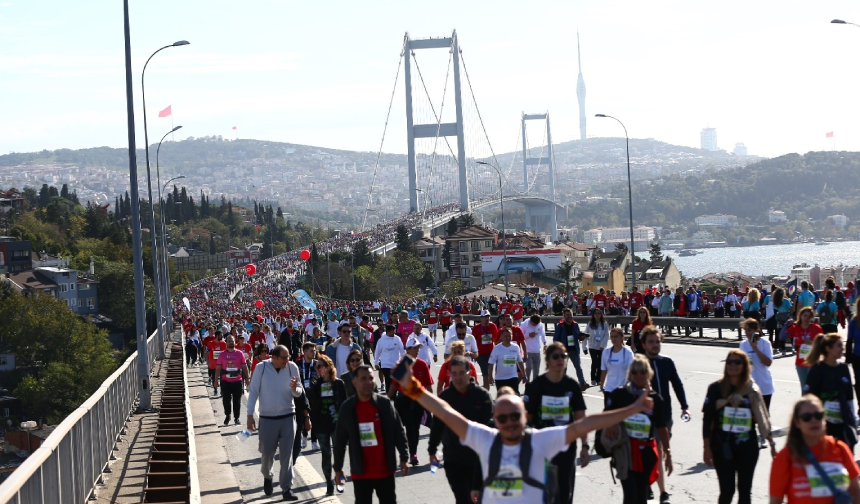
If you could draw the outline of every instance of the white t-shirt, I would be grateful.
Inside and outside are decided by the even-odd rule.
[[[451,344],[456,341],[463,341],[465,348],[466,352],[470,352],[477,353],[478,349],[475,337],[468,333],[463,340],[459,340],[458,336],[455,333],[452,337],[448,337],[445,342],[445,355],[451,355]]]
[[[522,482],[522,470],[519,463],[521,445],[503,445],[498,477],[506,479],[484,489],[482,503],[487,504],[534,504],[543,502],[544,492],[538,489]],[[532,451],[529,467],[529,476],[536,481],[546,482],[546,461],[552,459],[555,455],[568,448],[566,442],[566,426],[557,426],[532,431],[531,441]],[[465,438],[460,441],[474,451],[481,461],[482,475],[484,479],[488,476],[490,450],[498,430],[470,421]]]
[[[347,359],[352,348],[348,345],[338,344],[336,351],[336,359],[335,366],[338,371],[343,370],[345,373],[348,369],[347,364]]]
[[[452,324],[449,328],[445,333],[445,336],[446,340],[452,336],[456,337],[456,324]],[[466,333],[468,334],[472,334],[472,328],[467,325],[466,329]]]
[[[527,351],[529,353],[541,353],[542,347],[546,345],[546,336],[542,322],[534,326],[528,318],[527,320],[519,326],[523,332]],[[534,337],[530,337],[530,333],[534,333]]]
[[[494,347],[490,355],[488,364],[494,364],[495,380],[504,380],[517,378],[517,363],[523,362],[520,347],[512,342],[507,348],[503,344],[499,344]]]
[[[605,392],[610,392],[617,388],[624,386],[627,378],[628,371],[634,357],[633,352],[627,347],[623,347],[617,352],[613,352],[611,346],[602,352],[601,359],[601,370],[607,371],[604,387]]]
[[[419,335],[411,334],[409,338],[415,338],[423,345],[419,350],[418,358],[424,360],[428,365],[432,365],[432,357],[437,355],[437,350],[435,345],[429,335],[429,334],[423,332]]]
[[[769,367],[764,366],[759,357],[753,349],[749,340],[745,339],[739,344],[739,349],[744,352],[749,356],[751,367],[751,377],[760,390],[762,395],[768,395],[773,394],[775,389],[771,372]],[[766,338],[759,338],[758,343],[758,347],[762,354],[773,360],[773,353],[771,344]]]
[[[327,322],[326,334],[331,337],[335,339],[339,338],[338,330],[340,322],[332,320]],[[312,332],[308,333],[312,335]]]

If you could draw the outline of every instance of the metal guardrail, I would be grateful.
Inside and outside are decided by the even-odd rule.
[[[137,400],[137,352],[135,352],[80,406],[63,420],[35,451],[24,461],[0,487],[0,504],[30,504],[34,503],[57,504],[84,504],[87,500],[112,456],[112,452]],[[157,330],[147,340],[151,367],[157,355]]]

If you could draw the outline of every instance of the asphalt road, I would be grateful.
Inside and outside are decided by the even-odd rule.
[[[673,358],[683,379],[692,417],[688,424],[680,420],[680,408],[674,394],[672,400],[675,420],[671,444],[674,460],[674,472],[667,480],[667,490],[672,496],[672,502],[715,502],[718,484],[714,470],[705,466],[702,461],[701,409],[707,387],[722,374],[723,360],[727,354],[727,348],[678,344],[664,344],[663,354]],[[221,429],[226,450],[245,502],[252,503],[280,500],[280,489],[276,486],[272,497],[263,494],[256,435],[242,443],[234,437],[243,427],[232,425]],[[409,476],[397,478],[397,496],[400,503],[434,503],[453,502],[453,495],[441,470],[434,475],[430,473],[426,449],[429,429],[422,427],[418,454],[421,465],[411,468]],[[786,356],[775,360],[771,368],[776,388],[771,408],[771,416],[778,450],[785,444],[785,430],[793,401],[801,395],[793,358]],[[577,470],[574,501],[578,503],[605,503],[622,501],[620,484],[613,484],[608,461],[593,455],[588,466]],[[330,498],[322,498],[325,491],[319,452],[310,450],[310,443],[297,462],[293,489],[303,502],[354,502],[351,485],[347,484],[346,492]],[[766,503],[771,459],[767,450],[762,450],[755,473],[752,502]],[[602,394],[594,387],[585,393],[588,412],[602,411]],[[210,397],[215,416],[219,421],[224,417],[220,397]],[[590,357],[583,356],[582,364],[585,372],[590,368]],[[568,362],[568,373],[575,376],[573,366]],[[435,378],[439,368],[437,364],[432,366]],[[589,444],[594,445],[592,433]]]

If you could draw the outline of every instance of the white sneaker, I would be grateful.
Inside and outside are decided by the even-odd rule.
[[[305,449],[307,446],[307,436],[303,435],[302,437],[301,444],[301,449]]]
[[[312,441],[312,450],[316,451],[320,450],[320,446],[319,445],[316,441]]]

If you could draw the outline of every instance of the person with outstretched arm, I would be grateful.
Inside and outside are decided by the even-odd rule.
[[[502,387],[496,400],[493,416],[495,428],[469,421],[446,402],[428,393],[418,380],[412,377],[411,365],[407,365],[406,371],[398,381],[404,394],[416,401],[451,429],[459,438],[462,444],[474,450],[481,462],[483,483],[481,503],[486,504],[531,504],[542,502],[547,486],[545,460],[551,459],[579,438],[591,431],[617,424],[629,416],[653,409],[653,401],[646,392],[635,403],[621,409],[590,415],[566,425],[534,430],[526,429],[526,412],[523,400],[506,387]],[[511,461],[520,461],[515,466]]]

